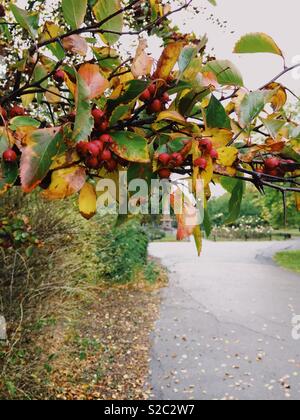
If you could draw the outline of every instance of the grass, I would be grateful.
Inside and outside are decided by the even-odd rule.
[[[147,238],[140,235],[139,224],[130,224],[113,229],[114,220],[97,218],[86,222],[79,214],[73,201],[59,202],[45,202],[34,196],[25,196],[16,190],[0,198],[0,214],[10,214],[13,208],[18,215],[28,216],[43,246],[35,250],[32,256],[26,256],[25,249],[11,250],[0,250],[0,311],[6,316],[8,340],[0,343],[0,400],[19,399],[146,399],[144,387],[147,375],[150,343],[149,335],[157,318],[160,299],[157,291],[167,283],[167,276],[155,262],[147,260]]]
[[[295,272],[300,273],[300,250],[296,250],[298,251],[289,251],[277,253],[274,258],[277,263],[278,264],[282,267]]]

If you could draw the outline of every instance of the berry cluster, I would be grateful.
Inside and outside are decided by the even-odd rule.
[[[110,149],[114,142],[112,137],[108,134],[103,134],[97,140],[93,140],[89,142],[79,142],[76,147],[77,152],[84,161],[86,166],[91,169],[99,169],[104,166],[108,172],[113,172],[117,169],[118,163],[117,158],[115,157]]]
[[[207,159],[203,156],[210,156],[213,160],[217,160],[219,156],[217,150],[213,149],[213,144],[211,140],[207,138],[204,138],[199,141],[199,148],[202,153],[203,157],[197,158],[194,162],[194,167],[198,167],[202,170],[206,170],[208,163]]]
[[[140,95],[140,100],[146,104],[147,104],[147,110],[148,114],[151,114],[158,113],[164,110],[166,105],[170,100],[169,94],[166,92],[160,93],[156,84],[157,83],[153,83]]]
[[[23,107],[16,104],[7,112],[3,107],[0,107],[0,126],[1,126],[5,123],[3,122],[8,120],[8,118],[13,118],[19,116],[24,116],[26,113],[24,108]]]
[[[92,115],[94,119],[95,124],[94,128],[95,130],[93,131],[100,133],[106,133],[109,127],[109,122],[105,112],[97,108],[94,108],[92,112]]]
[[[293,165],[296,163],[292,160],[287,160],[281,159],[277,157],[268,157],[264,162],[264,166],[256,169],[257,174],[258,173],[265,174],[276,177],[281,177],[285,175],[286,173],[291,172],[291,165]]]
[[[166,153],[161,153],[158,157],[158,159],[159,163],[164,167],[159,170],[159,175],[161,179],[169,179],[171,175],[171,169],[173,169],[182,166],[185,160],[185,156],[181,153],[174,153],[170,154]]]

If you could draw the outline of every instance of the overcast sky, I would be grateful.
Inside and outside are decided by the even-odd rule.
[[[207,33],[209,38],[209,47],[214,46],[217,57],[230,59],[236,63],[244,76],[246,85],[253,89],[261,86],[282,70],[282,61],[279,57],[268,54],[246,55],[237,55],[232,53],[235,44],[241,35],[250,32],[265,32],[273,37],[286,56],[287,64],[291,65],[296,56],[300,64],[300,27],[299,23],[300,9],[300,0],[285,0],[284,2],[271,0],[217,0],[218,7],[210,6],[207,0],[193,0],[195,4],[208,6],[205,13],[194,17],[190,16],[188,20],[188,26],[190,30],[194,30],[197,34]],[[300,70],[282,79],[286,83],[300,94]],[[212,13],[222,21],[227,21],[227,29],[223,30],[206,18]],[[179,15],[174,20],[179,21]]]

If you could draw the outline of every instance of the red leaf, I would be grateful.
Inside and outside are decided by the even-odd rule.
[[[109,81],[101,75],[99,66],[94,64],[83,64],[80,68],[78,72],[82,79],[85,83],[88,91],[88,99],[92,99],[100,97],[109,86]]]

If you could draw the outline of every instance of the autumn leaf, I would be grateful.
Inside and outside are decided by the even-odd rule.
[[[226,147],[222,148],[219,148],[218,151],[219,156],[217,162],[223,166],[227,167],[231,167],[237,159],[238,155],[238,150],[234,147]]]
[[[85,218],[89,220],[90,219],[96,214],[97,198],[96,191],[94,187],[94,186],[89,183],[85,183],[83,187],[80,192],[79,199],[79,208],[81,215]]]
[[[161,79],[167,79],[175,66],[179,58],[181,52],[185,44],[181,41],[176,42],[172,42],[168,44],[159,60],[157,68],[152,78]]]
[[[83,64],[80,68],[78,72],[83,82],[85,83],[87,91],[87,99],[92,99],[99,98],[109,86],[108,80],[104,78],[101,74],[99,66],[95,64]]]
[[[74,54],[78,54],[85,57],[88,51],[88,45],[85,39],[80,36],[75,34],[67,37],[62,40],[62,44],[64,49]]]
[[[74,166],[74,167],[57,170],[52,173],[51,183],[48,189],[43,192],[43,197],[50,200],[63,199],[72,195],[76,193],[82,189],[85,183],[86,179],[86,173],[85,169],[79,166]]]
[[[172,121],[178,123],[182,125],[186,125],[187,124],[186,120],[181,114],[176,111],[166,110],[168,111],[162,111],[158,116],[156,121],[158,122],[164,120]]]
[[[142,77],[140,76],[145,76],[151,73],[152,66],[154,61],[153,58],[146,53],[147,45],[148,47],[147,42],[145,39],[141,39],[138,46],[135,57],[132,64],[131,71],[135,78]]]
[[[62,127],[57,127],[55,128],[48,128],[39,130],[29,131],[25,139],[26,143],[25,147],[23,148],[20,166],[20,174],[22,187],[24,192],[31,192],[39,185],[47,174],[54,158],[58,153],[63,142]]]

